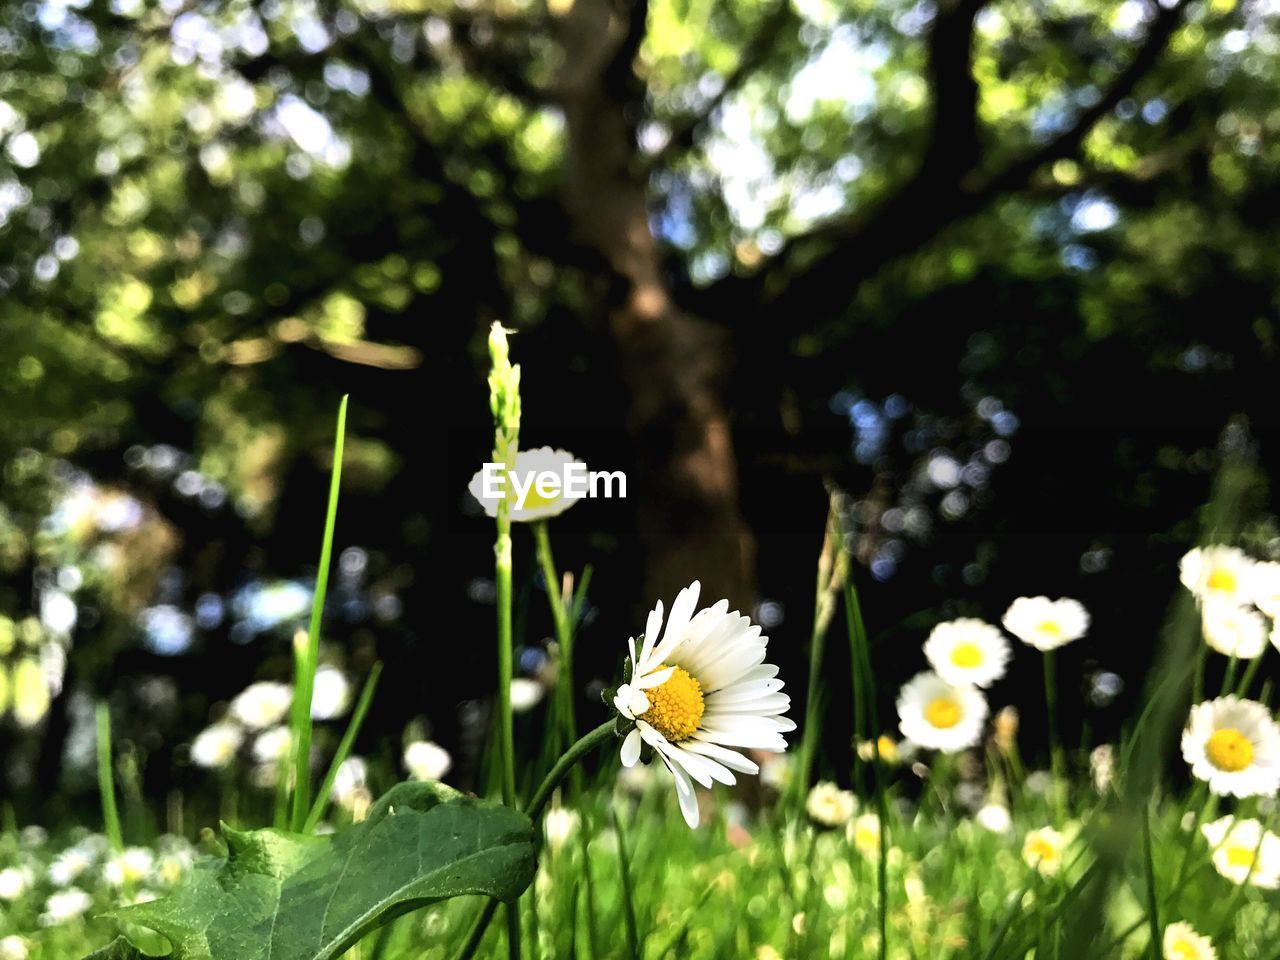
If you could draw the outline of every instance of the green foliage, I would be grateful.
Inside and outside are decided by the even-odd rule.
[[[223,828],[230,851],[227,861],[200,864],[173,897],[112,911],[112,918],[157,930],[172,943],[174,960],[328,960],[341,956],[364,936],[399,915],[458,895],[479,894],[512,902],[533,881],[534,861],[531,823],[522,813],[466,796],[438,783],[407,783],[393,788],[371,808],[368,819],[330,837],[311,837],[270,829],[243,833]],[[92,957],[125,960],[144,955],[118,940]]]

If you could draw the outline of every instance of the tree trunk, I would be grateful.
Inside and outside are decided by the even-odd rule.
[[[570,156],[567,207],[578,241],[599,255],[609,275],[603,299],[627,395],[628,431],[633,441],[638,467],[630,478],[628,494],[635,499],[646,552],[646,603],[659,598],[669,604],[680,587],[697,578],[703,582],[703,597],[711,601],[724,597],[746,613],[754,600],[754,540],[741,517],[736,460],[723,396],[730,365],[727,338],[678,311],[664,280],[656,246],[650,230],[646,185],[635,155],[635,139],[626,113],[638,100],[632,63],[644,31],[646,4],[639,2],[627,13],[608,0],[577,0],[555,19],[564,59],[557,91],[567,119]]]

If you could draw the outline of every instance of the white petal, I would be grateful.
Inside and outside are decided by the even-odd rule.
[[[736,784],[736,779],[728,769],[716,760],[699,752],[686,749],[686,744],[692,741],[682,741],[679,745],[671,745],[672,756],[682,764],[694,778],[705,786],[710,787],[698,774],[699,772],[713,780],[729,786]]]
[[[683,770],[666,761],[668,768],[671,772],[675,781],[677,794],[681,811],[687,824],[692,828],[696,829],[700,819],[696,795],[692,785]]]
[[[639,758],[642,742],[642,737],[637,729],[633,729],[624,740],[620,752],[622,765],[629,768],[635,765]]]
[[[641,678],[635,682],[635,686],[641,689],[649,689],[660,685],[670,678],[674,671],[675,667],[668,667],[666,669],[649,674]]]
[[[682,742],[681,747],[685,750],[714,758],[728,768],[744,774],[758,774],[759,766],[753,761],[735,752],[710,742],[692,739]]]
[[[613,699],[613,704],[620,714],[631,721],[635,719],[628,705],[629,691],[624,694],[624,688],[619,688]]]
[[[640,662],[647,665],[651,654],[657,642],[663,619],[663,605],[660,599],[647,618]]]
[[[681,590],[672,606],[663,635],[662,641],[654,651],[652,657],[659,662],[663,662],[679,644],[683,640],[697,604],[700,588],[700,582],[695,580],[687,587]]]
[[[705,699],[708,706],[715,704],[726,705],[751,700],[764,695],[775,693],[782,689],[784,685],[783,681],[775,679],[768,679],[735,684],[707,695]]]
[[[736,641],[712,662],[704,666],[698,675],[701,681],[707,689],[717,691],[738,682],[742,676],[764,661],[766,654],[766,644],[759,641]]]
[[[633,686],[629,689],[627,706],[633,716],[638,716],[643,714],[649,710],[650,704],[649,700],[643,692]]]
[[[765,663],[758,666],[749,671],[740,678],[736,683],[744,683],[757,680],[762,680],[775,678],[779,672],[779,668],[777,665]]]
[[[752,714],[764,716],[782,713],[788,709],[791,701],[789,695],[777,693],[764,695],[754,699],[725,704],[721,702],[707,704],[707,712],[714,712],[724,714]]]

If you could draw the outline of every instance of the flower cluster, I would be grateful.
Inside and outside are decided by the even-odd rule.
[[[932,670],[918,674],[901,689],[897,702],[900,731],[909,742],[924,748],[953,753],[973,747],[982,739],[989,710],[984,690],[1004,676],[1012,656],[1011,644],[999,628],[980,619],[963,618],[936,624],[922,648]],[[1026,644],[1045,653],[1085,635],[1091,617],[1078,601],[1066,598],[1055,600],[1041,596],[1016,598],[1002,618],[1005,629]]]
[[[272,681],[262,681],[251,684],[233,698],[224,715],[199,733],[190,744],[189,757],[194,765],[213,770],[229,768],[243,753],[250,766],[252,783],[263,788],[274,787],[283,762],[291,755],[293,740],[287,725],[294,692],[290,685]],[[322,665],[316,670],[311,711],[312,719],[320,721],[342,718],[351,708],[351,684],[346,674],[336,666]]]
[[[1238,548],[1220,544],[1192,549],[1180,560],[1179,570],[1181,582],[1195,597],[1201,612],[1204,639],[1212,649],[1226,656],[1242,660],[1253,660],[1263,653],[1269,640],[1280,649],[1280,629],[1273,625],[1280,616],[1280,563],[1255,561]]]
[[[132,846],[115,852],[104,835],[82,832],[72,835],[72,842],[59,849],[53,846],[42,828],[30,827],[21,832],[16,852],[0,856],[0,960],[26,960],[35,946],[19,932],[5,930],[9,918],[30,914],[40,927],[53,927],[78,922],[116,906],[151,901],[178,885],[195,862],[195,849],[183,838],[162,835],[151,847]]]

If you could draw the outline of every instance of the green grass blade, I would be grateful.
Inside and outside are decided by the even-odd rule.
[[[114,775],[112,761],[112,740],[109,710],[105,703],[99,703],[96,708],[97,754],[97,765],[98,781],[105,832],[114,851],[118,852],[123,849],[123,839],[115,792]]]
[[[641,960],[641,946],[635,912],[634,895],[630,867],[630,860],[626,834],[615,809],[611,804],[610,812],[618,843],[619,878],[621,886],[620,896],[622,903],[628,952],[627,956],[633,960]]]
[[[350,721],[336,751],[304,825],[303,832],[310,833],[314,830],[329,803],[329,797],[339,769],[349,756],[370,706],[382,669],[382,663],[377,661],[368,675]]]
[[[338,413],[327,511],[306,646],[303,656],[298,659],[300,669],[296,671],[291,722],[295,763],[291,828],[296,831],[302,830],[306,822],[310,806],[310,752],[312,736],[311,704],[318,658],[320,629],[331,563],[333,539],[341,479],[347,411],[349,396],[343,395]]]
[[[1150,804],[1144,804],[1142,810],[1142,834],[1144,867],[1146,882],[1147,906],[1147,916],[1150,926],[1151,938],[1149,949],[1152,960],[1161,960],[1161,940],[1157,889],[1152,847],[1150,812]]]

